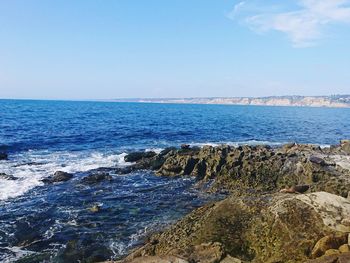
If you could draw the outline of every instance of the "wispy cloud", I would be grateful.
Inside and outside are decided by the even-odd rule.
[[[271,1],[266,1],[264,5],[261,1],[251,0],[246,0],[236,4],[229,16],[232,19],[240,21],[249,26],[250,29],[262,33],[272,31],[278,31],[286,34],[291,41],[294,47],[305,47],[315,45],[318,41],[326,36],[325,30],[332,25],[341,24],[346,24],[350,25],[350,0],[310,0],[284,1],[285,4],[281,4],[282,1],[275,1],[276,4],[271,3]]]

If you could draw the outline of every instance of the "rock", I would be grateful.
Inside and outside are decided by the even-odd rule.
[[[139,255],[148,256],[161,256],[165,255],[182,256],[189,261],[195,250],[204,253],[206,249],[198,250],[198,246],[216,241],[221,244],[223,258],[228,254],[244,261],[261,262],[306,262],[315,244],[318,243],[313,252],[315,256],[322,255],[329,249],[336,249],[341,245],[347,242],[347,230],[344,234],[332,235],[330,234],[343,231],[338,218],[350,216],[350,203],[347,199],[325,192],[318,192],[302,195],[289,195],[275,194],[263,195],[259,194],[246,197],[231,196],[224,200],[197,209],[168,229],[161,233],[155,235],[149,240],[157,240],[157,242],[150,242],[138,250],[136,254],[130,254],[131,257]],[[320,238],[325,236],[330,237],[327,242],[317,242]],[[202,254],[197,252],[198,256]]]
[[[342,225],[350,227],[350,218],[344,218],[346,219],[342,219],[341,223]]]
[[[117,168],[112,171],[116,174],[125,175],[123,174],[128,174],[136,170],[133,166],[126,166],[128,167]]]
[[[0,160],[7,160],[8,158],[8,157],[7,153],[3,152],[0,152]]]
[[[335,249],[339,248],[342,245],[347,243],[348,234],[342,234],[340,235],[329,235],[322,238],[317,242],[313,249],[311,253],[311,258],[316,258],[321,256],[325,254],[327,250]],[[327,252],[330,253],[332,252]]]
[[[240,194],[252,191],[269,192],[289,186],[302,185],[310,185],[310,191],[325,191],[343,196],[347,196],[350,188],[350,171],[346,174],[339,166],[321,165],[309,161],[309,156],[316,153],[322,154],[321,150],[314,146],[310,145],[295,145],[286,152],[281,148],[275,148],[260,146],[243,146],[235,147],[224,145],[215,147],[208,146],[195,150],[192,148],[185,150],[170,151],[163,159],[163,163],[155,173],[160,176],[194,176],[200,181],[199,183],[204,184],[209,180],[214,180],[210,187],[212,191],[228,190]],[[313,160],[319,163],[324,163],[322,161]]]
[[[348,244],[345,244],[341,245],[338,249],[341,253],[343,253],[350,252],[350,248]]]
[[[224,253],[223,247],[220,243],[216,242],[214,243],[207,243],[195,246],[193,250],[188,258],[190,262],[213,263],[219,262],[223,257]]]
[[[340,251],[336,249],[330,249],[324,252],[326,253],[324,254],[325,256],[334,255],[340,254]]]
[[[18,180],[18,178],[12,175],[8,175],[4,173],[0,173],[0,179],[11,180]]]
[[[310,156],[309,159],[310,162],[323,166],[327,164],[326,163],[322,158],[315,156]]]
[[[42,180],[45,183],[49,183],[64,182],[69,180],[74,176],[71,174],[66,172],[60,171],[58,171],[54,173],[54,175],[49,177]]]
[[[303,193],[307,191],[308,189],[309,191],[310,186],[308,185],[296,185],[298,186],[294,186],[290,188],[285,188],[279,191],[282,193]]]
[[[147,256],[143,257],[137,258],[136,259],[129,261],[122,261],[120,262],[127,263],[187,263],[189,262],[185,260],[177,257],[171,256]]]
[[[350,140],[341,140],[340,142],[340,146],[341,150],[348,154],[350,154]]]
[[[343,253],[339,255],[338,256],[338,263],[349,263],[350,261],[350,252],[346,252],[348,253]]]
[[[328,256],[323,256],[319,258],[307,261],[307,263],[336,263],[340,262],[338,260],[338,255],[336,254]]]
[[[95,213],[100,211],[100,206],[98,205],[94,205],[88,209],[90,210],[88,211]]]
[[[227,255],[224,259],[219,262],[222,263],[242,263],[242,261],[240,259],[231,257],[230,255]]]
[[[101,262],[106,260],[112,257],[113,255],[112,251],[107,247],[102,244],[94,244],[90,245],[83,241],[85,240],[80,239],[80,240],[69,240],[65,247],[59,250],[55,258],[55,262],[84,262],[88,263],[97,262]]]
[[[134,162],[139,161],[144,158],[150,158],[156,156],[156,153],[152,151],[147,151],[149,152],[134,152],[129,154],[124,157],[124,160],[127,162]]]
[[[91,185],[99,183],[103,181],[111,181],[113,179],[112,176],[107,173],[93,173],[95,174],[91,174],[83,178],[82,179],[82,183]]]
[[[350,261],[350,252],[348,252],[346,253],[336,254],[328,256],[323,256],[319,258],[312,260],[307,261],[307,263],[349,263]]]
[[[181,149],[186,150],[186,149],[190,149],[190,145],[186,144],[182,144],[181,147]]]

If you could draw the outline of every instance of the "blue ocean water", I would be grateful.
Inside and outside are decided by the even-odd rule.
[[[350,109],[208,105],[142,104],[134,103],[0,100],[0,150],[9,153],[9,160],[0,162],[0,173],[12,174],[20,179],[13,181],[0,179],[0,262],[12,262],[21,258],[27,262],[88,262],[93,258],[99,259],[101,254],[107,258],[118,258],[140,243],[150,232],[157,230],[206,202],[210,201],[212,197],[194,189],[192,178],[160,178],[147,171],[139,172],[124,176],[115,175],[113,181],[91,186],[82,185],[79,179],[93,169],[126,165],[123,159],[125,153],[136,150],[159,150],[168,146],[177,146],[183,143],[196,145],[225,143],[234,144],[279,144],[292,141],[324,145],[335,144],[341,139],[350,137]],[[74,180],[53,185],[44,185],[40,180],[59,170],[74,173]],[[98,213],[91,213],[89,208],[97,203],[103,209]],[[66,253],[70,248],[79,251],[67,260]]]

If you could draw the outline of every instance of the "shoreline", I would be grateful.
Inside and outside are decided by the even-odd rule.
[[[350,108],[350,95],[337,95],[333,96],[279,96],[257,97],[221,97],[175,98],[154,98],[144,99],[140,98],[128,99],[116,99],[115,102],[125,102],[148,103],[171,104],[184,104],[207,105],[227,105],[250,106],[263,106],[286,107],[302,107],[325,108]]]

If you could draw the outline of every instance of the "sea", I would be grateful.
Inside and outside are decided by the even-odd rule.
[[[255,144],[265,144],[275,146],[290,142],[318,144],[323,147],[338,143],[342,139],[350,138],[350,109],[217,105],[203,105],[67,101],[5,100],[0,100],[0,151],[8,154],[8,160],[0,160],[0,173],[16,176],[17,180],[0,179],[0,262],[94,262],[112,259],[119,259],[136,247],[141,245],[149,235],[167,227],[197,207],[221,197],[210,194],[195,187],[195,179],[188,177],[169,178],[156,176],[150,171],[139,171],[124,175],[112,174],[114,180],[92,185],[83,185],[80,179],[95,169],[127,166],[123,156],[133,151],[160,151],[167,147],[188,144],[195,146],[228,144],[232,145]],[[53,184],[43,184],[42,179],[51,175],[56,171],[65,171],[75,175],[71,181]],[[91,212],[92,206],[100,206],[100,212]]]

